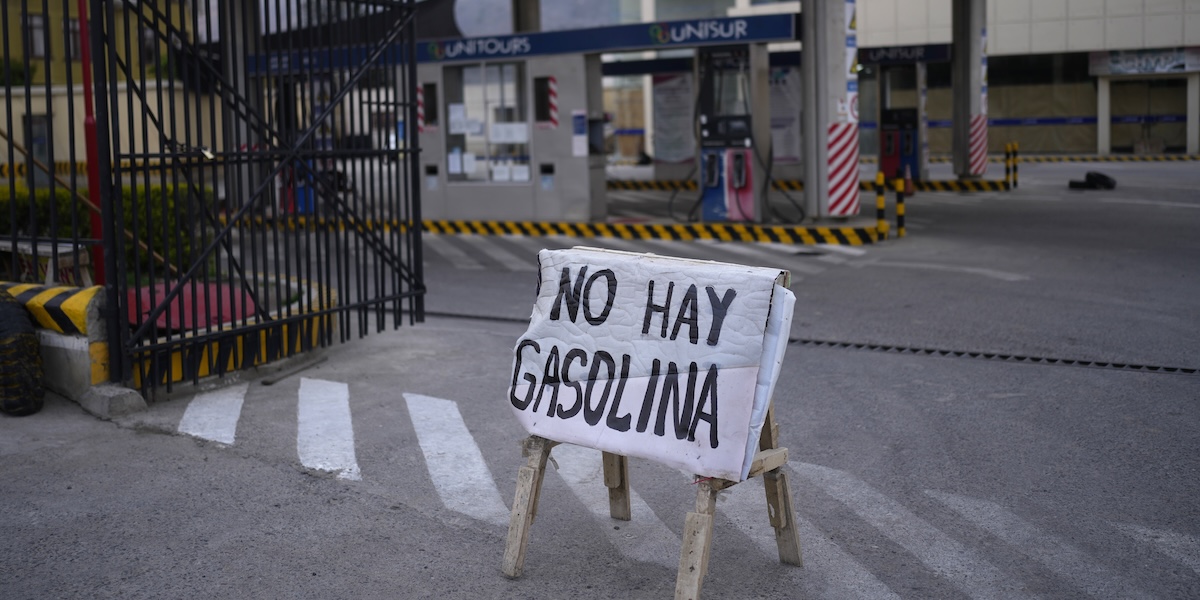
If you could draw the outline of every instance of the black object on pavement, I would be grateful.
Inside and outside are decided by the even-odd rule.
[[[44,403],[43,373],[39,341],[29,314],[23,304],[15,299],[6,291],[0,289],[0,412],[15,416],[31,415],[41,410]]]

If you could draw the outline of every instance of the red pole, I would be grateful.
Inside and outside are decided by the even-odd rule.
[[[103,201],[99,196],[100,185],[96,135],[96,125],[93,106],[93,94],[87,0],[78,0],[77,7],[80,30],[81,61],[85,106],[84,131],[88,170],[88,198],[98,206]],[[91,262],[95,276],[94,281],[101,286],[106,282],[104,255],[104,243],[102,231],[102,218],[100,212],[92,211],[90,217],[91,238],[101,240],[101,243],[94,245],[91,251]]]

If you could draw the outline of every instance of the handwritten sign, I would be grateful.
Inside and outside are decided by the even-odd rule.
[[[781,270],[586,248],[540,251],[539,256],[539,289],[528,329],[516,344],[509,399],[514,414],[528,432],[549,439],[647,459],[700,475],[739,481],[746,479],[786,347],[795,296],[787,289],[790,274]]]

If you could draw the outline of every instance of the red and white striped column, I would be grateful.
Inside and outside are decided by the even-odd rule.
[[[971,117],[969,136],[969,171],[971,175],[981,176],[986,173],[988,161],[988,131],[987,114],[976,114]]]
[[[549,123],[551,127],[556,128],[559,122],[558,113],[558,101],[556,77],[549,75],[547,88],[549,112]]]
[[[418,133],[425,133],[425,115],[424,92],[424,85],[418,85],[416,91],[417,113],[417,127]]]
[[[859,194],[859,128],[857,122],[841,122],[828,125],[828,169],[829,187],[828,216],[845,217],[858,215],[860,209]]]
[[[985,174],[988,164],[987,54],[986,5],[985,0],[956,0],[952,5],[952,122],[952,146],[955,173],[961,178],[975,178]]]

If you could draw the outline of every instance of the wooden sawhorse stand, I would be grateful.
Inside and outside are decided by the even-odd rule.
[[[783,468],[787,460],[787,449],[778,447],[778,427],[773,414],[773,407],[769,407],[759,442],[759,451],[752,462],[749,477],[762,476],[766,494],[769,521],[774,528],[781,563],[802,567],[802,556],[787,478]],[[547,462],[556,442],[534,435],[525,440],[523,449],[528,463],[519,470],[502,569],[504,576],[515,578],[522,574],[530,528],[536,516],[538,502]],[[705,479],[698,482],[695,510],[687,514],[675,591],[675,599],[698,599],[709,560],[717,494],[739,482],[720,479]],[[604,483],[609,492],[611,518],[628,521],[631,517],[627,457],[603,452]]]

